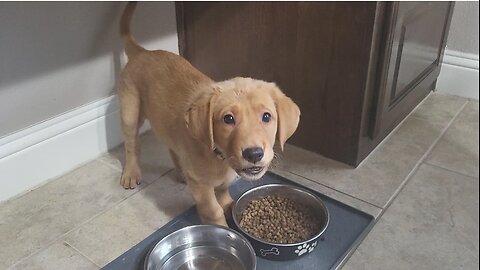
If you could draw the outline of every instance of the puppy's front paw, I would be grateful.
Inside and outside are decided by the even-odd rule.
[[[141,183],[141,173],[140,169],[137,167],[135,168],[125,168],[122,174],[121,179],[121,185],[126,189],[133,189],[138,185]]]

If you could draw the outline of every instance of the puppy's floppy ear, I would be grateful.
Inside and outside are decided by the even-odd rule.
[[[277,124],[278,122],[277,134],[277,138],[280,144],[281,151],[283,151],[285,142],[291,137],[297,128],[300,118],[300,110],[298,106],[277,87],[275,85],[273,92],[273,96],[275,103],[277,113],[278,117]]]
[[[201,142],[204,143],[212,150],[214,149],[213,128],[213,109],[215,102],[217,96],[213,93],[205,93],[200,96],[197,100],[193,102],[187,110],[184,115],[186,123],[187,128],[192,136],[192,137]]]

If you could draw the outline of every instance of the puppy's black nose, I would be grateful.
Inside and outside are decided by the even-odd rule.
[[[248,148],[243,150],[242,155],[244,159],[252,163],[255,163],[259,161],[263,158],[264,154],[264,152],[262,148],[258,147],[251,147],[253,148]]]

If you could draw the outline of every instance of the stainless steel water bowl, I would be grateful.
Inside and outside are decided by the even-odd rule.
[[[172,233],[161,240],[155,245],[146,257],[145,266],[145,270],[188,270],[192,269],[199,270],[256,270],[256,259],[254,250],[246,238],[234,231],[224,227],[212,225],[195,225],[186,227]]]
[[[283,261],[297,259],[312,252],[319,243],[320,236],[324,233],[328,226],[330,217],[328,210],[322,200],[312,192],[302,188],[290,185],[280,184],[269,184],[253,188],[245,192],[234,204],[232,208],[232,215],[236,229],[244,235],[248,239],[259,257],[269,260]],[[288,198],[309,208],[313,211],[321,221],[321,225],[315,235],[305,241],[289,244],[283,244],[268,242],[258,238],[251,234],[247,233],[244,229],[240,227],[240,220],[243,212],[251,201],[263,198],[269,195],[277,195]]]

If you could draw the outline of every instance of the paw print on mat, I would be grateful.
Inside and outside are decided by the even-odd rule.
[[[310,245],[305,243],[305,244],[297,246],[297,248],[294,252],[299,256],[300,256],[308,252],[308,253],[312,252],[317,244],[317,242],[314,242],[314,243]]]

